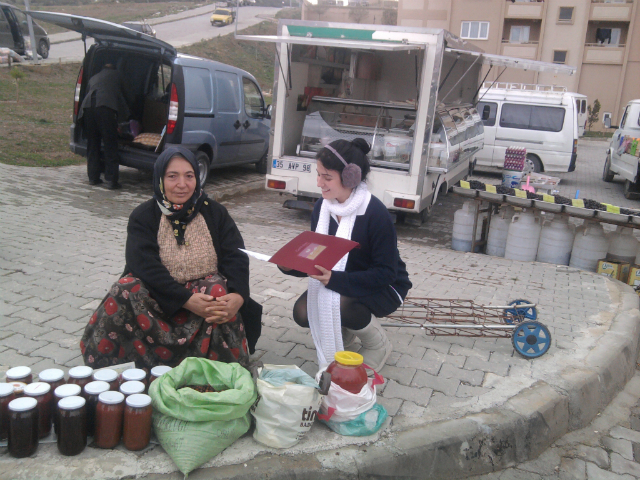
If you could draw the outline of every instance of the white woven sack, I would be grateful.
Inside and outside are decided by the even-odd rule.
[[[257,382],[258,398],[255,407],[251,412],[255,419],[256,426],[253,435],[255,440],[265,445],[276,448],[288,448],[298,443],[303,436],[311,427],[317,415],[322,397],[317,388],[296,384],[287,384],[278,387],[258,378]],[[294,365],[265,365],[264,369],[300,369]]]

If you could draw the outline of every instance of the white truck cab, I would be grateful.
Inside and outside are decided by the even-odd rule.
[[[607,152],[603,173],[603,180],[610,183],[616,174],[625,179],[624,196],[629,199],[640,199],[640,182],[638,178],[638,166],[640,159],[640,99],[636,99],[629,102],[625,108],[619,126],[611,126],[609,117],[605,121],[605,128],[616,128]]]

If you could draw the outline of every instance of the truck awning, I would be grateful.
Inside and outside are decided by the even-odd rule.
[[[572,75],[576,72],[576,68],[565,65],[538,61],[505,56],[451,48],[445,48],[446,52],[480,57],[481,63],[492,66],[500,66],[542,72],[561,74]]]
[[[305,45],[321,46],[345,48],[354,48],[378,50],[389,51],[399,51],[424,49],[426,44],[414,43],[391,42],[381,41],[349,40],[315,37],[303,37],[284,35],[235,35],[238,40],[256,41],[278,43],[298,44]]]

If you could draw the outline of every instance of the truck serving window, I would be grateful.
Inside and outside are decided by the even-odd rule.
[[[508,128],[535,130],[541,131],[560,132],[563,127],[565,112],[564,108],[504,103],[502,107],[500,122],[500,126]]]

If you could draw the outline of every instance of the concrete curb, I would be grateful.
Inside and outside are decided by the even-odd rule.
[[[405,479],[428,478],[432,480],[460,478],[497,471],[535,458],[566,433],[587,426],[633,376],[639,347],[640,317],[638,296],[628,285],[611,281],[619,296],[619,306],[610,327],[587,356],[583,366],[566,368],[554,376],[537,382],[508,400],[503,405],[458,419],[441,421],[400,432],[391,432],[372,445],[353,446],[310,454],[292,456],[268,454],[259,456],[243,464],[195,470],[190,477],[194,479],[215,477],[222,479],[249,480],[276,477],[282,479],[377,479],[384,478]],[[148,479],[168,477],[151,475]]]

